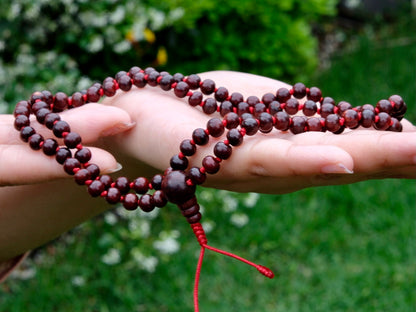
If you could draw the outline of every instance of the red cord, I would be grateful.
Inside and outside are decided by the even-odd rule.
[[[194,298],[194,310],[195,312],[199,312],[199,305],[198,301],[199,285],[200,276],[202,264],[205,250],[205,246],[201,246],[201,249],[199,257],[195,275],[194,290],[193,296]]]

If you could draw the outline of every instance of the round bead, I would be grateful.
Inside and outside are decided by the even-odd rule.
[[[379,117],[375,119],[374,125],[375,129],[380,130],[386,130],[390,127],[391,123],[391,116],[388,114],[384,112],[380,112],[377,116]]]
[[[29,138],[36,133],[34,129],[35,128],[33,128],[29,126],[24,126],[26,127],[21,128],[20,132],[20,136],[21,138],[24,142],[28,142]]]
[[[160,208],[164,207],[167,203],[167,199],[162,190],[158,190],[154,192],[152,198],[153,203],[156,207]]]
[[[331,103],[323,103],[320,108],[320,113],[321,117],[325,118],[329,115],[334,113],[335,106]]]
[[[27,105],[16,105],[15,110],[14,108],[14,113],[13,113],[15,117],[21,115],[29,116],[30,114],[30,107]]]
[[[272,131],[273,127],[273,118],[269,113],[263,112],[258,117],[259,123],[260,121],[259,128],[262,133],[268,133]]]
[[[175,155],[171,157],[170,161],[170,165],[173,170],[185,170],[188,166],[189,163],[187,158],[185,157],[180,157],[179,155]]]
[[[379,111],[380,112],[384,112],[388,114],[391,114],[393,111],[393,107],[392,103],[389,100],[383,99],[379,101],[378,101],[376,105],[376,107]]]
[[[375,116],[375,114],[373,110],[369,109],[363,109],[361,113],[360,125],[365,128],[368,128],[372,126]],[[363,107],[364,108],[365,104]]]
[[[182,98],[184,98],[187,94],[189,91],[189,85],[186,83],[182,81],[181,81],[177,83],[174,89],[174,93],[177,97]]]
[[[97,102],[99,101],[101,96],[100,95],[100,88],[95,86],[92,86],[88,88],[86,94],[87,99],[86,100],[87,103]]]
[[[209,139],[209,137],[205,130],[201,128],[198,128],[194,130],[192,136],[193,141],[198,145],[204,145],[208,143]]]
[[[290,121],[290,116],[285,111],[281,111],[279,112],[278,112],[274,115],[275,119],[275,125],[274,123],[275,128],[282,131],[286,131],[289,129]]]
[[[56,113],[50,113],[46,115],[44,121],[45,125],[47,128],[52,130],[54,126],[55,123],[61,120],[60,116]]]
[[[293,86],[293,96],[297,99],[301,99],[306,96],[306,86],[302,83],[299,82],[294,85]]]
[[[206,172],[210,174],[214,174],[218,172],[220,168],[220,164],[219,163],[213,156],[209,155],[205,157],[204,157],[202,161],[202,164],[205,169]]]
[[[171,89],[173,81],[173,76],[169,75],[171,74],[166,74],[160,79],[159,84],[161,89],[165,91],[167,91]]]
[[[61,138],[63,137],[63,133],[68,133],[70,132],[70,128],[69,124],[65,121],[61,120],[58,120],[54,125],[52,129],[55,136],[59,138]],[[51,114],[47,115],[48,116]]]
[[[118,177],[114,183],[114,185],[121,193],[122,194],[127,194],[130,190],[130,184],[129,180],[125,177]]]
[[[39,100],[42,101],[44,100],[44,96],[42,92],[38,91],[37,91],[33,93],[32,94],[30,98],[30,102],[32,105],[37,101]]]
[[[66,173],[72,175],[75,173],[74,170],[80,168],[81,168],[81,163],[75,158],[67,158],[64,162],[63,167]]]
[[[308,100],[313,100],[311,101],[317,102],[321,100],[322,94],[321,90],[319,88],[315,87],[311,87],[307,95]]]
[[[248,105],[254,107],[255,104],[260,103],[260,99],[256,96],[248,96],[246,100],[247,104],[250,104]]]
[[[163,180],[163,176],[160,174],[158,174],[154,176],[153,177],[151,181],[151,186],[152,184],[153,189],[157,190],[161,189],[162,182]]]
[[[210,115],[208,114],[212,114],[216,112],[218,107],[216,100],[212,98],[207,98],[203,103],[202,108],[204,113]]]
[[[61,149],[60,147],[56,153],[55,157],[56,161],[60,164],[63,164],[67,158],[73,157],[71,152],[68,148],[64,147],[61,147]]]
[[[197,106],[201,104],[203,99],[203,94],[201,92],[197,91],[196,91],[192,93],[192,94],[188,99],[188,103],[192,106]]]
[[[198,75],[194,74],[190,74],[186,79],[186,83],[189,85],[190,89],[194,90],[198,89],[200,85],[201,79]]]
[[[103,83],[103,92],[105,96],[110,97],[114,96],[116,94],[117,88],[115,83],[113,79],[111,78],[112,79],[104,82]],[[78,92],[76,96],[77,101],[76,102],[80,103],[82,105],[84,104],[82,98],[83,100],[82,94]],[[73,99],[73,103],[74,105],[74,100],[75,92],[72,97]]]
[[[129,193],[124,196],[123,205],[123,207],[127,210],[131,211],[135,210],[138,206],[138,200],[139,200],[137,195],[132,193]]]
[[[195,185],[186,183],[187,178],[186,174],[182,171],[172,171],[164,177],[162,184],[162,190],[169,201],[175,204],[180,204],[185,202],[194,196],[196,187]]]
[[[37,111],[44,108],[48,109],[50,108],[49,106],[46,102],[42,101],[38,101],[33,104],[31,108],[33,113],[36,114]]]
[[[229,129],[235,128],[239,126],[240,122],[240,118],[236,113],[232,112],[230,112],[224,116],[224,120],[226,121],[226,128]]]
[[[132,78],[133,79],[133,83],[136,87],[140,88],[144,88],[146,86],[147,82],[145,78],[145,74],[141,72],[137,72],[139,73],[134,74]]]
[[[292,117],[292,122],[289,127],[290,131],[294,134],[297,134],[305,132],[307,130],[306,123],[306,118],[302,116],[296,116]]]
[[[335,100],[331,97],[324,97],[322,103],[323,104],[327,103],[335,105]]]
[[[112,186],[113,181],[112,177],[108,175],[103,175],[99,177],[99,181],[103,183],[105,187],[105,189],[107,189]],[[95,179],[92,175],[91,179]],[[89,168],[88,166],[87,170]]]
[[[263,103],[258,103],[254,105],[253,110],[253,114],[257,119],[259,115],[264,112],[267,112],[267,108],[265,104]]]
[[[28,117],[29,116],[23,115],[19,115],[15,118],[14,123],[14,127],[15,129],[20,131],[21,129],[30,125],[30,121]]]
[[[230,129],[227,134],[227,139],[229,143],[233,146],[238,146],[242,144],[243,142],[243,136],[239,130],[234,128],[235,129]]]
[[[199,185],[204,183],[206,179],[206,174],[200,171],[201,170],[197,167],[193,167],[189,169],[187,176],[195,184]]]
[[[256,134],[259,129],[259,125],[258,121],[254,118],[252,117],[248,117],[250,118],[245,118],[241,123],[241,127],[245,129],[247,135],[251,136],[255,134]]]
[[[276,100],[274,99],[276,99],[274,94],[271,93],[267,93],[263,95],[262,98],[261,102],[263,102],[266,106],[266,107],[272,102]]]
[[[45,90],[41,92],[43,96],[43,101],[47,103],[49,105],[53,103],[54,99],[54,98],[51,92],[47,90]]]
[[[227,159],[231,156],[232,152],[232,150],[231,146],[228,145],[223,142],[218,142],[214,147],[214,155],[221,159]]]
[[[65,93],[61,92],[57,92],[54,97],[53,110],[55,112],[60,112],[64,110],[68,107],[68,97]]]
[[[332,132],[335,133],[339,130],[340,130],[341,126],[340,121],[340,117],[336,114],[329,114],[325,119],[325,126],[327,130]]]
[[[174,82],[178,82],[183,81],[184,77],[184,75],[180,73],[175,73],[173,76]]]
[[[58,144],[56,140],[49,138],[45,140],[42,147],[42,149],[44,154],[50,156],[55,155],[57,152]]]
[[[232,106],[237,106],[237,104],[244,101],[244,98],[242,94],[238,92],[233,92],[230,97],[229,101],[234,105]]]
[[[221,136],[224,132],[225,127],[224,126],[223,121],[218,118],[211,118],[207,123],[207,129],[209,133],[211,136],[216,138]]]
[[[191,156],[195,154],[196,150],[196,146],[191,140],[187,139],[186,139],[182,141],[180,145],[180,151],[186,156]]]
[[[319,131],[324,131],[324,128],[321,122],[321,118],[313,117],[310,118],[309,117],[306,123],[306,124],[308,131],[316,131],[321,132]]]
[[[94,180],[88,187],[88,192],[92,197],[96,197],[100,196],[103,191],[104,193],[105,188],[105,184],[98,180]]]
[[[345,127],[347,127],[351,129],[354,129],[359,126],[359,119],[358,114],[355,110],[351,109],[349,109],[345,111],[342,116],[344,119],[344,123]]]
[[[36,133],[31,136],[30,136],[28,141],[30,146],[33,150],[37,150],[41,149],[41,147],[43,143],[44,140],[43,137],[39,134]]]
[[[139,194],[145,194],[149,189],[149,182],[147,178],[143,177],[137,177],[133,182],[131,186],[134,191]]]
[[[248,103],[244,102],[241,102],[237,104],[237,113],[240,117],[241,116],[246,113],[250,113],[250,107]]]
[[[121,195],[120,191],[117,188],[113,187],[109,187],[111,188],[108,188],[107,193],[105,198],[108,203],[111,204],[115,204],[119,202],[120,200]]]
[[[91,179],[95,179],[96,178],[100,175],[100,171],[99,167],[95,164],[90,164],[85,168],[90,172],[91,176]],[[104,175],[101,177],[101,181],[103,181],[104,177],[106,177],[106,175]],[[109,177],[108,175],[107,177]]]
[[[227,114],[231,112],[233,112],[233,106],[231,102],[229,101],[223,101],[220,105],[220,111],[219,109],[220,115],[224,117]]]
[[[80,185],[84,185],[86,181],[91,180],[91,177],[89,171],[86,169],[80,169],[75,173],[74,178],[75,182]]]
[[[130,77],[131,76],[125,75],[120,76],[117,80],[119,87],[121,90],[126,92],[130,90],[132,86],[132,81]]]
[[[282,111],[282,109],[280,103],[278,101],[274,101],[270,103],[268,107],[269,112],[271,115],[275,115],[278,112]]]
[[[212,94],[215,90],[215,83],[213,80],[209,79],[204,79],[200,85],[200,89],[203,94],[208,95]]]
[[[81,143],[81,138],[79,134],[74,132],[69,132],[64,138],[64,144],[69,148],[74,148]]]
[[[79,160],[83,164],[88,162],[91,158],[92,156],[90,149],[84,147],[81,149],[76,151],[74,157]],[[68,144],[67,146],[69,147]]]
[[[311,116],[315,115],[317,111],[317,107],[316,102],[315,102],[311,100],[306,100],[303,107],[303,114],[306,116]]]
[[[393,117],[391,119],[391,126],[387,129],[390,131],[397,132],[401,132],[402,130],[402,125],[399,120]]]
[[[286,105],[284,106],[284,110],[290,115],[294,115],[298,112],[299,108],[299,104],[298,100],[291,98],[286,101]]]
[[[278,102],[283,103],[287,102],[291,97],[290,91],[286,88],[279,88],[276,93],[276,98]]]
[[[35,115],[37,120],[40,124],[44,124],[46,115],[52,112],[51,111],[51,110],[46,108],[42,108],[37,111]]]
[[[338,112],[337,112],[339,116],[343,116],[342,115],[346,110],[351,109],[352,109],[352,105],[348,102],[344,101],[342,101],[337,104]]]
[[[141,196],[141,197],[138,204],[142,211],[146,212],[150,212],[154,210],[155,207],[152,200],[152,196],[148,194],[145,194]]]
[[[219,87],[215,92],[215,96],[214,94],[215,99],[219,102],[223,102],[224,101],[228,98],[229,94],[228,89],[227,89],[224,87]]]

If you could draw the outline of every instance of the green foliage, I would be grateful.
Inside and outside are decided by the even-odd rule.
[[[282,79],[299,78],[309,74],[315,69],[317,62],[316,40],[311,33],[311,25],[326,16],[334,14],[336,1],[306,0],[264,1],[231,1],[207,0],[199,1],[181,0],[159,1],[150,0],[146,1],[111,0],[99,1],[71,0],[60,1],[30,0],[18,0],[4,2],[0,11],[0,106],[11,105],[23,98],[27,98],[33,91],[46,88],[55,91],[71,92],[87,87],[92,80],[101,79],[118,71],[136,65],[144,67],[153,66],[171,71],[180,71],[186,74],[217,69],[228,69],[252,72]]]

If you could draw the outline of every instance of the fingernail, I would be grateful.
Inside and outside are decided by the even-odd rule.
[[[117,167],[112,169],[103,170],[104,172],[102,173],[109,174],[114,173],[119,171],[124,167],[119,163],[117,163]]]
[[[349,174],[353,174],[354,172],[346,167],[346,166],[340,163],[338,164],[333,164],[322,167],[321,170],[322,173],[334,173]]]
[[[118,134],[124,132],[133,128],[136,124],[135,122],[130,122],[126,123],[119,123],[109,128],[104,130],[101,132],[101,136],[110,136]]]

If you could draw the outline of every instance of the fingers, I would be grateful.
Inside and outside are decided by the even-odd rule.
[[[76,109],[72,109],[61,113],[61,118],[70,124],[71,130],[80,134],[84,144],[90,144],[96,141],[103,136],[113,135],[131,129],[134,125],[128,113],[118,108],[99,104],[90,103]],[[13,127],[14,119],[12,115],[0,115],[0,144],[20,144],[19,132]],[[45,127],[32,120],[31,124],[35,129],[39,133],[45,137],[53,137],[53,133]]]
[[[45,156],[42,152],[32,150],[24,145],[0,145],[0,186],[13,185],[30,184],[40,182],[44,182],[57,179],[70,177],[63,169],[62,165],[58,164],[54,157]],[[120,166],[111,154],[103,150],[96,148],[90,148],[92,153],[92,158],[90,162],[99,166],[102,173],[108,173],[116,171]]]

